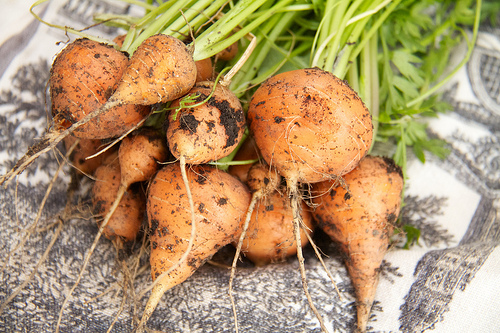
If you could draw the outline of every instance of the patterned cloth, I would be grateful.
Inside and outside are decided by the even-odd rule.
[[[403,214],[407,222],[420,229],[422,233],[420,242],[409,250],[394,248],[386,256],[369,326],[369,332],[500,332],[500,182],[500,30],[483,25],[471,60],[446,87],[445,96],[455,110],[429,122],[431,135],[449,142],[451,153],[444,162],[430,156],[425,164],[410,158],[408,186]],[[32,225],[50,180],[56,172],[61,156],[55,153],[44,155],[12,184],[0,190],[0,307],[0,332],[54,332],[62,302],[77,278],[83,260],[98,230],[93,220],[73,219],[65,221],[58,236],[57,226],[51,226],[66,204],[69,168],[63,169],[45,205],[38,228],[48,227],[32,234],[22,248],[23,230]],[[0,173],[4,174],[43,133],[47,125],[46,84],[53,57],[69,38],[60,31],[39,23],[28,11],[32,0],[12,1],[0,13]],[[257,268],[247,264],[238,270],[234,285],[240,332],[320,332],[319,326],[309,307],[303,291],[296,257],[286,263]],[[105,239],[101,239],[82,278],[62,316],[60,332],[106,332],[118,315],[111,332],[131,332],[147,300],[148,293],[135,303],[128,297],[122,309],[121,277],[113,246]],[[167,332],[219,332],[234,331],[232,307],[227,293],[229,270],[206,264],[187,281],[167,292],[148,324],[150,328]],[[328,256],[325,260],[340,292],[339,296],[311,250],[306,248],[306,266],[309,288],[314,302],[331,332],[352,332],[355,321],[354,291],[336,247],[319,234],[317,242]],[[129,8],[112,1],[88,0],[54,0],[35,9],[48,22],[80,28],[92,22],[92,13],[99,11],[126,13]],[[30,281],[7,305],[3,302],[31,275],[53,238],[55,243]],[[152,282],[147,268],[135,280],[135,292],[139,293]],[[99,27],[91,32],[104,37],[115,36],[115,29]],[[463,56],[463,50],[457,49],[457,57]],[[147,257],[141,263],[147,266]]]

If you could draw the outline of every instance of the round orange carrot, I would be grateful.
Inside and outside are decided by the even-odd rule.
[[[347,84],[330,73],[316,68],[285,72],[272,77],[262,84],[253,95],[249,105],[248,115],[250,127],[263,157],[269,165],[274,166],[285,178],[307,183],[311,183],[339,177],[353,169],[369,149],[372,141],[372,124],[369,112],[359,97]]]
[[[195,62],[197,70],[197,75],[196,82],[198,82],[207,81],[212,79],[214,74],[214,69],[212,65],[212,61],[210,57],[205,59],[201,60]]]
[[[242,250],[246,257],[257,265],[264,265],[273,262],[279,262],[284,260],[297,252],[297,244],[294,236],[293,223],[293,211],[292,211],[289,198],[276,190],[270,194],[260,199],[257,203],[257,209],[254,210],[247,231],[247,236],[243,242]],[[302,222],[306,228],[301,228],[301,247],[308,245],[307,231],[310,235],[313,230],[313,221],[312,216],[305,202],[302,202],[301,210]]]
[[[252,136],[248,136],[245,140],[241,145],[238,150],[233,159],[233,161],[248,161],[255,160],[259,158],[259,154],[258,149]],[[254,163],[247,163],[249,164],[233,165],[229,166],[228,172],[233,175],[240,179],[242,182],[246,182],[248,178],[248,173],[253,164]]]
[[[116,89],[108,101],[109,105],[133,104],[150,105],[171,101],[184,95],[195,84],[197,73],[196,66],[191,54],[183,42],[174,37],[162,34],[157,34],[146,39],[136,50],[132,55],[129,63]]]
[[[106,223],[103,233],[109,239],[118,241],[120,238],[126,241],[133,241],[136,237],[141,227],[146,206],[146,199],[140,187],[134,190],[130,190],[123,193],[121,197],[118,205]],[[94,214],[98,219],[98,224],[101,225],[103,221],[102,218],[107,215],[116,199],[121,183],[121,174],[120,165],[117,156],[113,160],[98,167],[95,173],[95,182],[92,191],[92,201]]]
[[[225,61],[229,61],[235,58],[236,54],[237,54],[239,49],[238,44],[238,42],[236,42],[232,44],[225,49],[216,54],[216,59]]]
[[[128,57],[123,53],[106,44],[97,42],[87,39],[77,39],[61,51],[56,57],[52,66],[49,81],[52,112],[56,126],[66,128],[80,120],[93,111],[99,109],[113,93],[129,62]],[[118,106],[106,113],[102,114],[72,131],[76,137],[90,139],[101,139],[114,137],[122,134],[133,127],[150,113],[150,108],[145,106],[129,105],[125,106]]]

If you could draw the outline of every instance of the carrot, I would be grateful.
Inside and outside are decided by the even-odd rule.
[[[312,183],[339,177],[353,169],[369,149],[372,139],[372,126],[370,114],[359,97],[347,84],[330,73],[316,68],[285,72],[272,77],[262,84],[253,95],[249,105],[248,116],[251,130],[262,155],[269,165],[276,167],[280,174],[288,179],[306,183]]]
[[[138,130],[132,133],[121,141],[116,160],[114,163],[118,165],[118,170],[114,172],[113,177],[106,178],[110,188],[108,192],[103,194],[107,185],[97,177],[93,192],[94,196],[94,208],[103,218],[101,225],[104,230],[104,234],[111,239],[115,239],[115,228],[113,225],[107,226],[112,219],[116,220],[119,217],[114,217],[115,211],[119,206],[123,196],[127,195],[127,191],[132,184],[149,180],[155,174],[159,168],[159,162],[164,162],[167,158],[167,148],[162,135],[157,131],[153,129],[145,127]],[[129,232],[125,232],[128,237],[118,234],[116,236],[122,236],[127,240],[133,240],[139,230],[136,225],[132,224]],[[121,248],[119,237],[115,242],[116,248]],[[122,229],[125,230],[127,227],[123,225]],[[96,197],[96,193],[101,195]],[[117,168],[112,165],[111,168]]]
[[[78,173],[83,174],[88,176],[92,175],[105,159],[116,151],[116,149],[111,149],[99,154],[100,150],[104,147],[102,140],[94,139],[79,139],[72,135],[66,136],[63,141],[67,151],[77,140],[79,141],[69,157],[72,165]],[[95,157],[87,158],[97,154]]]
[[[399,216],[403,186],[403,178],[401,170],[391,159],[372,156],[367,156],[360,162],[358,166],[344,177],[345,186],[338,186],[332,181],[321,182],[313,185],[313,192],[321,195],[313,198],[313,202],[318,205],[313,214],[319,226],[335,241],[339,244],[341,249],[345,254],[345,262],[356,293],[357,305],[357,328],[359,332],[365,332],[371,309],[374,299],[379,278],[380,266],[390,244],[390,238],[393,233],[393,224]]]
[[[229,46],[225,49],[219,52],[215,56],[217,60],[228,61],[229,61],[235,58],[237,54],[239,49],[237,41]]]
[[[117,43],[117,46],[121,48],[124,42],[127,35],[126,34],[122,34],[117,36],[113,39],[113,41],[116,45]]]
[[[239,148],[232,161],[246,161],[255,160],[259,158],[259,151],[252,136],[248,136]],[[234,176],[235,176],[245,183],[248,178],[248,173],[253,164],[254,163],[248,163],[239,165],[235,164],[228,167],[228,172]]]
[[[196,96],[194,101],[185,103],[182,98],[172,102],[166,125],[166,133],[169,149],[176,158],[184,157],[187,163],[199,164],[217,160],[230,154],[239,143],[246,127],[245,118],[241,104],[237,97],[226,87],[211,81],[198,82],[189,92],[187,96]]]
[[[125,192],[104,229],[104,235],[115,242],[121,239],[125,241],[133,241],[136,237],[141,227],[145,210],[145,197],[140,187],[137,187],[132,190]],[[98,167],[95,173],[95,182],[91,193],[92,200],[93,212],[95,217],[101,217],[99,224],[102,224],[102,219],[110,211],[111,207],[117,196],[121,183],[121,169],[117,155],[113,160]]]
[[[205,262],[223,246],[232,242],[239,236],[239,230],[250,201],[250,194],[246,186],[234,177],[223,171],[207,165],[192,165],[187,172],[187,176],[192,194],[192,200],[196,208],[196,218],[193,222],[188,201],[189,193],[184,185],[181,166],[178,162],[164,166],[150,183],[147,204],[147,210],[151,248],[150,260],[152,277],[155,282],[137,331],[142,331],[145,324],[155,309],[164,293],[171,288],[181,283],[188,278]]]
[[[147,181],[156,173],[159,168],[161,163],[166,161],[168,156],[168,150],[164,136],[160,131],[147,127],[142,127],[123,139],[119,148],[119,159],[121,167],[124,171],[121,180],[122,185],[126,187],[134,183],[139,182]]]
[[[300,238],[300,226],[302,222],[300,211],[300,199],[299,182],[312,183],[339,178],[353,169],[366,154],[372,142],[372,124],[369,112],[357,94],[343,81],[326,71],[316,68],[310,68],[280,73],[268,79],[256,90],[249,104],[248,115],[249,125],[257,145],[265,161],[279,172],[286,180],[293,213],[294,232],[297,246],[297,254],[304,290],[311,308],[318,319],[323,331],[327,330],[319,313],[313,303],[308,291]]]
[[[196,82],[200,82],[210,80],[212,79],[214,74],[214,70],[212,66],[212,62],[211,58],[207,58],[205,59],[196,61],[195,63],[197,71],[197,75]]]
[[[259,163],[254,163],[248,171],[247,183],[249,186],[252,196],[246,214],[245,220],[237,243],[233,242],[236,248],[236,252],[233,259],[229,284],[229,294],[233,310],[235,326],[235,331],[238,332],[238,324],[236,307],[232,293],[233,292],[232,287],[236,271],[237,262],[239,258],[251,219],[253,212],[258,201],[267,196],[278,188],[281,179],[275,170],[271,170],[267,165]]]
[[[66,128],[79,121],[93,111],[100,108],[108,99],[116,88],[119,80],[122,76],[129,62],[128,57],[123,53],[106,44],[97,42],[87,39],[77,39],[66,47],[57,55],[51,68],[49,82],[53,116],[55,125]],[[119,106],[113,110],[93,119],[74,130],[72,134],[79,138],[98,139],[110,138],[121,134],[132,128],[137,123],[148,115],[150,111],[149,107],[136,105]]]
[[[195,84],[197,72],[195,63],[190,52],[182,41],[174,37],[162,34],[158,34],[147,38],[136,50],[131,57],[130,62],[121,79],[117,88],[109,99],[104,110],[115,105],[130,104],[151,105],[171,101],[184,95]]]
[[[247,232],[248,235],[243,242],[242,250],[246,257],[250,259],[253,263],[259,266],[283,261],[288,257],[296,254],[297,246],[293,231],[293,213],[291,207],[289,198],[276,190],[266,196],[260,199],[257,204],[257,209],[253,212]],[[301,228],[301,248],[308,244],[308,239],[305,233],[311,234],[313,229],[313,223],[312,216],[305,202],[302,202],[302,220],[306,228]]]

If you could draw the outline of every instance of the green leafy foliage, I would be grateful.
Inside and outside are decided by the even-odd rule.
[[[403,247],[404,249],[408,249],[413,245],[418,244],[418,243],[421,233],[419,229],[414,227],[410,225],[404,225],[402,228],[406,236],[406,242]]]

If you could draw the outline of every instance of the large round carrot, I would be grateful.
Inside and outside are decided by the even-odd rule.
[[[403,185],[403,179],[401,169],[390,159],[380,157],[366,156],[354,170],[344,176],[345,186],[337,186],[331,181],[321,182],[313,185],[313,192],[321,195],[314,197],[313,202],[318,206],[313,214],[317,223],[334,241],[338,242],[341,248],[346,253],[345,262],[356,293],[357,303],[357,325],[360,332],[365,332],[374,298],[379,277],[380,266],[390,244],[390,238],[393,232],[393,225],[399,215]]]
[[[109,45],[86,39],[77,39],[61,51],[54,60],[51,70],[49,81],[52,112],[56,126],[69,127],[106,103],[117,87],[118,83],[129,63],[128,56]],[[72,131],[76,137],[90,139],[99,139],[115,137],[124,133],[133,127],[150,113],[150,108],[146,106],[132,105],[116,106],[107,113],[102,114]]]
[[[196,221],[192,221],[192,216],[189,208],[188,193],[185,187],[179,163],[165,165],[156,175],[150,183],[147,204],[147,212],[150,230],[151,255],[150,253],[151,273],[155,284],[143,314],[139,327],[140,331],[156,307],[165,291],[183,282],[189,277],[221,248],[237,239],[242,221],[250,201],[250,194],[246,186],[234,177],[216,168],[205,165],[194,165],[189,168],[187,176],[192,194],[192,200],[196,208]]]
[[[250,101],[248,113],[249,124],[262,155],[268,164],[275,167],[285,178],[307,183],[311,183],[339,177],[353,169],[369,149],[372,141],[372,124],[369,112],[359,97],[347,84],[330,73],[317,68],[296,70],[282,73],[270,78],[259,87]]]

